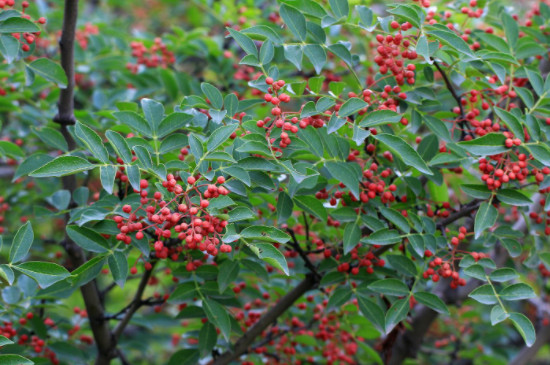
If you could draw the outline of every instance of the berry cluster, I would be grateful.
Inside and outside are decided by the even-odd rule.
[[[173,52],[168,50],[167,45],[161,40],[163,39],[156,37],[153,44],[149,49],[142,42],[136,41],[130,43],[130,47],[132,48],[132,57],[136,58],[136,64],[130,63],[126,64],[127,69],[134,73],[138,73],[140,64],[148,68],[158,68],[156,67],[166,68],[175,63],[175,56]]]
[[[28,323],[26,322],[34,317],[33,313],[29,312],[24,317],[20,318],[19,323],[22,327],[18,329],[14,328],[12,322],[6,321],[0,327],[0,335],[12,340],[15,340],[18,336],[17,344],[21,346],[29,346],[37,356],[42,356],[50,360],[51,364],[57,365],[60,363],[56,355],[53,351],[46,347],[46,342],[37,336],[25,330],[24,326]],[[44,322],[45,325],[49,326],[51,321],[48,317]]]

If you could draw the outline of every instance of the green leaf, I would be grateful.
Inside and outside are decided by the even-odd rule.
[[[34,234],[31,223],[27,222],[21,227],[17,231],[13,239],[9,254],[9,262],[13,264],[18,262],[22,260],[27,254],[33,242],[34,238]]]
[[[108,264],[114,280],[120,288],[123,288],[129,273],[128,265],[128,261],[126,257],[123,253],[119,251],[115,251],[113,254],[108,257]]]
[[[199,338],[198,343],[200,352],[202,356],[206,356],[210,354],[210,353],[216,344],[217,340],[217,332],[215,326],[207,321],[202,327],[199,333]]]
[[[274,267],[284,272],[288,277],[289,273],[288,265],[285,258],[283,254],[276,248],[270,243],[254,243],[253,245],[249,245],[249,248],[261,259],[265,261]]]
[[[107,138],[113,147],[117,155],[120,156],[124,163],[128,164],[132,162],[132,153],[125,138],[117,132],[110,130],[108,130],[105,134]]]
[[[116,173],[117,170],[115,166],[109,165],[105,165],[107,166],[101,166],[100,169],[100,180],[104,190],[111,194],[113,193],[114,181],[115,181]]]
[[[534,71],[530,69],[526,69],[526,71],[529,81],[530,82],[532,86],[534,91],[540,96],[544,93],[544,81],[541,76],[539,72]]]
[[[78,138],[84,143],[87,148],[92,154],[96,158],[105,163],[109,163],[109,155],[105,147],[103,142],[97,133],[91,129],[87,126],[79,122],[76,122],[75,127],[75,133]]]
[[[393,123],[396,123],[400,121],[401,117],[398,113],[390,110],[379,110],[366,113],[364,118],[359,121],[359,126],[365,128],[370,128],[376,126]]]
[[[310,196],[295,196],[294,201],[296,205],[306,212],[313,215],[323,222],[326,222],[328,217],[327,211],[322,202],[314,197]]]
[[[35,363],[34,362],[30,360],[19,355],[11,354],[2,354],[4,355],[0,355],[0,364],[5,365],[32,365]]]
[[[299,10],[292,6],[285,4],[281,4],[280,11],[280,15],[285,23],[296,38],[303,42],[306,40],[307,30],[306,24],[306,20],[303,14]]]
[[[17,57],[19,53],[19,49],[20,45],[19,41],[12,36],[3,34],[0,37],[0,52],[8,64],[11,64]]]
[[[415,168],[421,172],[429,175],[433,175],[431,170],[417,152],[407,143],[399,137],[390,134],[380,133],[382,134],[373,135],[373,137],[388,147],[393,153],[396,157],[402,159],[406,165],[411,166]]]
[[[302,68],[303,51],[301,46],[299,45],[285,45],[284,48],[284,54],[285,58],[289,61],[299,70],[303,69]],[[303,92],[303,88],[302,87],[302,92],[294,92],[300,96]],[[305,87],[305,83],[302,84],[304,88]],[[293,86],[295,85],[297,84],[293,84]]]
[[[258,57],[258,52],[257,48],[252,39],[243,33],[228,27],[229,28],[226,28],[229,32],[231,36],[247,54],[252,55],[256,57]]]
[[[404,320],[407,316],[409,309],[409,298],[404,298],[395,301],[386,314],[386,320],[385,318],[386,326],[386,334],[389,334],[394,327],[400,322]]]
[[[358,200],[360,193],[359,190],[359,184],[360,176],[356,173],[355,169],[351,167],[351,163],[341,162],[328,161],[324,164],[330,174],[336,179],[343,183],[351,192]]]
[[[447,142],[452,142],[452,138],[448,129],[444,122],[441,119],[426,115],[423,118],[426,124],[433,132],[436,136]]]
[[[355,113],[369,106],[367,105],[370,105],[363,100],[355,97],[353,97],[349,99],[343,104],[342,104],[338,112],[338,116],[342,117],[346,117]]]
[[[501,189],[497,191],[497,197],[501,202],[515,206],[527,206],[532,204],[532,200],[525,195],[521,192],[517,190],[513,189]]]
[[[106,257],[104,255],[100,255],[92,258],[82,265],[73,271],[71,273],[70,281],[74,286],[79,287],[86,284],[96,278],[100,273],[105,262]]]
[[[380,213],[400,230],[406,233],[410,233],[410,225],[407,219],[401,213],[394,209],[384,207],[380,207]]]
[[[210,102],[213,108],[218,109],[218,110],[222,108],[223,104],[223,97],[220,91],[214,86],[208,83],[204,82],[202,83],[201,84],[201,89]]]
[[[503,299],[509,301],[513,301],[533,298],[537,296],[534,291],[529,285],[522,283],[516,283],[506,287],[500,291],[499,296]]]
[[[537,143],[539,144],[530,144],[527,146],[529,150],[535,159],[540,162],[544,165],[546,166],[550,166],[550,148],[546,145],[542,143]]]
[[[136,155],[138,163],[139,162],[146,169],[153,169],[153,163],[148,149],[142,146],[134,146],[133,149]]]
[[[497,115],[505,124],[512,133],[523,142],[524,140],[524,130],[520,120],[513,114],[500,108],[496,107],[494,109]]]
[[[455,33],[446,28],[442,29],[444,26],[429,31],[426,33],[434,37],[458,52],[468,56],[472,58],[476,58],[472,51],[466,42],[460,37]]]
[[[219,288],[219,292],[223,293],[230,284],[234,283],[239,273],[240,268],[238,261],[226,260],[219,266],[218,276],[217,274],[217,280]]]
[[[500,154],[509,150],[505,145],[506,138],[503,134],[499,133],[489,133],[484,136],[468,141],[463,141],[458,143],[458,145],[466,150],[466,151],[475,155],[483,156]]]
[[[12,180],[13,182],[22,176],[28,175],[28,174],[46,164],[54,159],[54,158],[47,154],[41,153],[37,153],[30,156],[20,164],[16,170]]]
[[[344,232],[343,240],[344,254],[348,254],[352,249],[358,245],[361,238],[361,231],[358,224],[355,222],[351,222],[346,225]]]
[[[21,264],[12,266],[12,267],[35,280],[41,288],[46,288],[70,276],[70,273],[63,267],[57,264],[49,262],[26,262]]]
[[[486,281],[486,274],[485,270],[483,266],[479,264],[474,264],[464,269],[464,273],[469,276],[482,281]]]
[[[343,17],[347,18],[349,14],[349,7],[348,0],[329,0],[330,7],[337,18],[343,18]]]
[[[502,241],[501,242],[506,249],[509,253],[511,257],[516,257],[520,255],[522,251],[522,247],[517,240],[513,239],[505,238],[500,240]]]
[[[0,334],[0,347],[3,346],[11,344],[15,343],[14,342],[7,338],[8,337],[2,336]]]
[[[86,160],[80,157],[72,156],[60,156],[51,161],[29,174],[29,176],[36,177],[58,177],[62,176],[71,175],[82,171],[86,171],[94,168],[95,166]]]
[[[238,124],[230,124],[232,125],[223,126],[215,130],[210,136],[207,141],[207,147],[208,151],[213,151],[225,142],[238,127]]]
[[[20,17],[14,16],[16,17],[11,17],[7,19],[0,23],[0,33],[33,33],[40,32],[40,28],[37,24],[30,20]]]
[[[266,40],[268,41],[263,42],[262,47],[261,45],[259,56],[259,60],[262,65],[265,65],[271,62],[274,56],[275,52],[273,44],[270,40]]]
[[[403,296],[408,295],[410,291],[408,286],[402,281],[397,279],[383,279],[374,282],[369,285],[368,288],[378,293],[390,296]]]
[[[6,155],[15,158],[20,157],[24,157],[25,155],[22,149],[14,143],[7,141],[0,141],[0,155],[2,152]]]
[[[272,242],[285,243],[290,240],[290,236],[286,233],[276,228],[267,226],[258,226],[250,226],[242,230],[240,234],[242,238],[248,239],[264,241]]]
[[[487,202],[483,202],[480,206],[476,214],[474,226],[475,238],[479,238],[483,232],[487,229],[491,227],[495,224],[498,214],[497,209],[491,204]]]
[[[203,303],[203,308],[209,321],[214,325],[220,329],[223,335],[228,342],[231,330],[231,321],[229,316],[225,308],[221,305],[212,299],[204,298]]]
[[[418,292],[413,294],[414,298],[420,303],[442,314],[449,315],[449,311],[445,303],[436,295],[431,293],[425,292]]]
[[[168,301],[184,301],[189,299],[192,298],[197,295],[197,292],[196,287],[194,282],[184,282],[186,283],[179,284],[170,296]]]
[[[80,227],[76,225],[68,225],[66,228],[67,235],[79,246],[88,251],[98,253],[104,253],[109,251],[109,244],[105,238],[95,231],[89,228],[84,227]]]
[[[491,285],[486,284],[481,286],[480,286],[472,291],[468,296],[481,303],[489,305],[492,304],[497,304],[498,300],[495,294]]]
[[[327,57],[326,52],[323,47],[317,44],[309,44],[304,46],[303,50],[305,54],[312,63],[317,74],[320,74],[322,70],[326,63]]]
[[[189,145],[189,143],[187,135],[180,133],[173,133],[166,138],[162,141],[159,149],[159,153],[162,154],[178,149],[178,150]]]
[[[515,327],[521,335],[526,343],[527,347],[531,347],[535,343],[536,335],[534,327],[530,320],[524,315],[520,313],[509,313],[509,318],[513,323]]]
[[[169,115],[162,120],[159,125],[158,130],[158,138],[162,138],[177,130],[182,128],[193,118],[191,115],[184,113],[177,112]]]
[[[158,135],[158,129],[162,120],[164,116],[164,108],[162,104],[154,100],[146,98],[142,98],[141,101],[141,106],[146,120],[152,130],[154,135]]]
[[[171,356],[167,364],[168,365],[194,365],[200,363],[200,359],[201,355],[200,350],[194,349],[184,349],[176,352]]]
[[[360,295],[357,295],[357,298],[359,309],[364,316],[377,328],[384,333],[385,327],[385,318],[384,313],[380,306],[372,301]]]
[[[464,184],[459,187],[465,192],[465,193],[472,197],[479,199],[488,199],[491,197],[492,193],[487,187],[486,185],[478,184]]]
[[[515,48],[519,38],[519,26],[516,20],[515,20],[507,13],[503,11],[501,18],[502,23],[508,44],[511,50]]]
[[[490,275],[490,279],[495,282],[503,282],[518,279],[519,275],[516,270],[515,270],[511,268],[500,268],[500,269],[493,271]]]
[[[45,79],[52,82],[56,83],[59,87],[63,89],[67,87],[67,77],[64,70],[61,66],[50,59],[46,58],[39,58],[27,65],[33,72],[41,76]],[[1,31],[2,25],[0,25],[0,33]]]
[[[152,137],[152,129],[144,118],[135,112],[131,111],[122,111],[113,113],[113,116],[119,120],[123,125],[129,126],[132,130],[137,132],[147,137]]]
[[[496,305],[492,308],[490,316],[491,320],[491,323],[493,326],[503,321],[509,317],[509,314],[505,312],[503,308],[499,305]]]
[[[291,197],[285,192],[281,191],[278,196],[277,203],[277,219],[279,223],[284,223],[291,216],[294,205]]]
[[[408,276],[413,276],[413,277],[417,275],[417,269],[415,265],[411,259],[403,255],[389,255],[385,257],[388,261],[392,268],[401,273]]]
[[[410,4],[405,5],[398,5],[393,8],[387,11],[391,14],[397,15],[401,18],[407,21],[412,25],[417,28],[421,28],[422,17],[421,19],[422,14],[422,10],[418,6]]]
[[[368,236],[361,239],[361,242],[369,244],[382,245],[388,245],[396,243],[402,241],[402,238],[396,230],[391,230],[384,228],[372,233]]]

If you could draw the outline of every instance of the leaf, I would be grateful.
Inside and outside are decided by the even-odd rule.
[[[522,283],[516,283],[506,287],[500,291],[499,296],[503,299],[509,301],[513,301],[533,298],[537,296],[534,291],[529,285]]]
[[[535,343],[536,335],[534,327],[530,320],[524,315],[520,313],[509,313],[509,317],[512,321],[515,327],[521,335],[525,342],[527,347],[531,347]]]
[[[491,320],[491,323],[493,326],[503,321],[509,317],[509,314],[505,312],[503,308],[499,305],[496,305],[492,308],[490,316]]]
[[[305,54],[312,63],[317,74],[320,74],[322,70],[326,63],[327,57],[326,52],[320,45],[314,44],[309,44],[304,46],[303,50]]]
[[[113,113],[113,116],[119,120],[123,125],[127,125],[133,130],[147,137],[152,137],[152,129],[144,118],[135,112],[131,111],[122,111]]]
[[[290,196],[285,192],[281,191],[278,196],[277,203],[277,219],[279,224],[285,222],[291,216],[294,205],[292,200]]]
[[[286,59],[292,63],[298,70],[301,70],[302,68],[303,51],[301,46],[299,45],[285,45],[284,48],[284,53],[285,59]],[[303,93],[301,92],[300,93],[296,93],[300,95]],[[305,82],[304,84],[304,88],[305,86]]]
[[[405,233],[410,233],[410,225],[406,218],[401,213],[394,209],[384,207],[380,207],[380,213],[398,228]]]
[[[436,295],[431,293],[425,292],[418,292],[413,294],[414,298],[420,303],[442,314],[451,315],[445,303]]]
[[[458,52],[468,56],[472,58],[476,58],[472,51],[468,45],[463,39],[453,32],[445,28],[445,29],[446,30],[439,28],[426,32],[430,35],[436,38],[442,42]]]
[[[124,163],[128,164],[132,162],[132,153],[125,138],[117,132],[112,130],[108,130],[105,134],[107,138],[113,147],[117,155],[120,156]]]
[[[347,18],[349,14],[349,7],[348,0],[329,0],[330,7],[337,18],[343,18],[343,17]]]
[[[17,57],[19,53],[19,49],[20,45],[19,41],[15,38],[13,36],[9,35],[2,34],[0,37],[0,52],[8,64],[11,64]]]
[[[530,144],[527,146],[529,150],[535,159],[540,162],[544,165],[546,166],[550,166],[550,148],[546,145],[542,143],[538,143],[540,144]]]
[[[29,174],[29,176],[36,177],[58,177],[62,176],[71,175],[82,171],[86,171],[94,168],[95,166],[86,160],[80,157],[72,156],[60,156],[51,161]]]
[[[303,14],[299,10],[292,6],[285,4],[281,4],[280,9],[280,15],[285,23],[296,38],[303,42],[306,40],[307,29],[306,24],[306,20]]]
[[[227,287],[235,281],[239,273],[240,268],[238,261],[226,260],[219,266],[219,269],[217,279],[220,294],[224,292]]]
[[[515,206],[527,206],[532,204],[532,200],[519,191],[514,189],[498,189],[497,192],[497,197],[501,202]]]
[[[378,293],[383,294],[389,296],[403,296],[408,295],[410,291],[408,286],[402,281],[397,279],[384,279],[373,282],[368,287],[368,288]]]
[[[523,142],[524,140],[524,130],[520,120],[513,114],[500,108],[496,107],[494,109],[499,118],[501,119],[512,133]]]
[[[361,231],[358,224],[355,222],[351,222],[346,225],[344,232],[343,240],[344,254],[348,254],[354,247],[358,245],[361,238]]]
[[[262,65],[265,65],[271,62],[274,56],[275,52],[273,44],[270,40],[266,40],[268,41],[263,42],[262,47],[261,45],[259,56],[259,60]]]
[[[302,209],[306,212],[313,215],[323,222],[326,222],[328,217],[327,211],[322,202],[314,197],[310,196],[294,196],[294,201],[298,207]]]
[[[401,117],[398,113],[390,110],[379,110],[366,113],[364,118],[359,121],[359,126],[364,128],[368,128],[385,124],[396,123],[400,121]]]
[[[169,115],[162,120],[159,125],[158,130],[158,138],[162,138],[179,129],[184,128],[185,124],[193,119],[193,116],[185,113],[176,112]]]
[[[413,276],[413,277],[417,275],[417,269],[415,265],[411,259],[403,255],[387,255],[386,258],[393,269],[405,275],[409,276]]]
[[[464,269],[464,273],[469,276],[482,281],[486,281],[486,274],[485,270],[483,266],[479,264],[474,264]]]
[[[49,262],[26,262],[21,264],[12,266],[12,267],[35,280],[41,288],[46,288],[70,276],[70,273],[63,267],[57,264]]]
[[[350,165],[350,163],[342,162],[326,161],[325,166],[332,177],[338,180],[344,184],[351,192],[358,200],[360,194],[359,191],[359,183],[360,177],[356,172]]]
[[[164,116],[164,108],[162,104],[154,100],[146,98],[142,98],[141,101],[141,106],[146,120],[152,130],[154,135],[158,135],[158,129],[162,120]]]
[[[108,264],[114,280],[120,288],[123,288],[129,273],[127,257],[123,253],[119,251],[115,251],[113,254],[108,257]]]
[[[262,226],[256,225],[254,226],[250,226],[244,229],[240,233],[241,237],[247,239],[265,241],[272,242],[285,243],[290,240],[290,236],[286,233],[276,228],[267,226]]]
[[[395,156],[403,160],[406,165],[411,166],[424,173],[428,175],[433,175],[431,170],[417,152],[407,143],[399,137],[390,134],[380,133],[382,134],[373,135],[373,137],[379,141],[384,144],[393,152]]]
[[[288,266],[284,255],[276,248],[270,243],[256,243],[249,246],[256,254],[259,258],[263,260],[282,271],[288,276],[289,272]]]
[[[404,298],[402,299],[396,300],[387,312],[385,321],[386,323],[386,334],[389,334],[394,327],[400,322],[404,320],[407,316],[409,309],[409,298]]]
[[[357,300],[359,309],[364,316],[377,328],[384,333],[385,327],[385,318],[384,313],[380,306],[372,301],[360,295],[357,295]]]
[[[22,149],[14,143],[7,141],[0,141],[0,154],[2,154],[2,152],[6,155],[15,158],[20,157],[24,157],[25,155]]]
[[[61,66],[50,59],[46,58],[39,58],[27,65],[33,72],[41,76],[45,79],[52,82],[56,83],[59,87],[63,89],[67,87],[67,77],[64,70]],[[2,26],[0,23],[0,33]]]
[[[255,56],[257,59],[258,53],[258,52],[257,48],[252,39],[243,33],[228,27],[226,29],[228,30],[231,36],[247,54]]]
[[[90,228],[84,227],[80,227],[76,225],[68,225],[66,228],[67,235],[79,246],[88,251],[96,253],[104,253],[109,251],[109,245],[106,239],[98,233]]]
[[[216,344],[217,340],[217,334],[215,326],[213,324],[206,322],[202,327],[199,333],[198,346],[199,344],[199,350],[202,356],[207,356],[212,350]],[[177,363],[180,364],[182,363]]]
[[[363,100],[358,98],[353,97],[349,99],[343,104],[342,104],[338,112],[338,116],[342,117],[346,117],[355,113],[369,106],[367,105],[370,105]]]
[[[399,242],[403,239],[396,230],[391,230],[384,228],[372,233],[368,236],[361,239],[361,242],[369,244],[382,245],[390,245]]]
[[[115,166],[109,165],[105,165],[107,166],[101,166],[100,169],[100,180],[104,190],[111,194],[113,193],[114,181],[115,181],[116,173],[117,170]]]
[[[12,179],[12,182],[23,176],[27,175],[33,171],[39,168],[49,162],[54,158],[47,154],[41,153],[37,153],[30,156],[20,164],[16,170]]]
[[[441,119],[437,118],[428,115],[424,115],[423,119],[426,124],[433,132],[436,136],[447,142],[452,142],[451,135],[446,125]]]
[[[18,229],[13,239],[9,254],[9,262],[13,264],[18,262],[22,260],[27,254],[33,242],[34,238],[34,234],[31,223],[29,221]]]
[[[207,141],[207,148],[209,152],[215,150],[221,145],[230,137],[233,132],[235,132],[239,125],[237,124],[230,124],[232,125],[223,126],[215,130],[210,136]]]
[[[516,20],[515,20],[507,13],[503,11],[501,18],[502,23],[508,44],[511,50],[515,48],[519,38],[519,26]]]
[[[203,301],[203,308],[209,321],[214,325],[220,329],[223,335],[228,342],[231,330],[231,323],[230,318],[225,308],[212,299],[205,298]]]
[[[511,268],[500,268],[500,269],[493,271],[490,275],[490,279],[495,282],[503,282],[518,279],[519,275],[516,270],[515,270]]]
[[[484,136],[468,141],[463,141],[458,143],[458,145],[466,150],[466,151],[475,155],[483,156],[499,154],[510,150],[504,145],[506,138],[503,134],[499,133],[489,133]]]
[[[398,5],[393,8],[387,11],[391,14],[397,15],[401,18],[407,21],[416,28],[420,28],[422,20],[421,18],[422,10],[418,6],[412,5]]]
[[[78,138],[84,143],[87,148],[92,154],[96,158],[105,163],[109,163],[109,155],[101,139],[98,134],[87,126],[79,122],[76,122],[75,127],[75,133]]]
[[[488,284],[480,286],[472,291],[468,296],[479,302],[483,304],[491,305],[492,304],[496,304],[498,301],[492,286]]]
[[[35,23],[30,20],[26,19],[22,17],[15,16],[7,19],[0,23],[0,33],[33,33],[40,32],[40,27]]]
[[[480,206],[476,214],[474,226],[475,238],[479,238],[483,232],[487,229],[492,227],[495,223],[498,215],[497,209],[491,204],[487,202],[483,202]]]
[[[4,355],[0,355],[0,364],[5,365],[32,365],[35,363],[34,362],[30,360],[19,355],[11,354],[2,354]]]
[[[465,192],[465,193],[472,197],[479,199],[488,199],[491,197],[492,193],[487,187],[486,185],[478,184],[464,184],[459,187]]]
[[[146,169],[153,169],[153,163],[148,149],[142,146],[134,146],[133,149],[137,158],[137,161]]]
[[[160,145],[159,152],[161,155],[174,150],[178,149],[178,150],[189,145],[189,143],[187,135],[180,133],[171,133],[168,137],[164,138]]]
[[[70,281],[75,287],[79,287],[86,284],[96,278],[100,273],[103,266],[105,262],[106,257],[104,255],[100,255],[93,258],[88,261],[73,271],[71,273]]]
[[[15,343],[14,342],[7,338],[8,337],[2,336],[0,334],[0,347],[3,346],[11,344]]]
[[[210,102],[213,108],[217,109],[221,109],[223,105],[223,97],[220,91],[214,86],[208,83],[204,82],[202,83],[201,84],[201,89]]]

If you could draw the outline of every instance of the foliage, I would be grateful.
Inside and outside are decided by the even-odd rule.
[[[548,60],[550,8],[543,0],[530,9],[505,7],[501,1],[404,1],[391,5],[349,0],[219,1],[81,2],[78,23],[73,2],[0,2],[1,99],[0,192],[1,295],[0,363],[106,364],[111,363],[226,364],[381,363],[398,364],[416,355],[422,363],[450,363],[459,358],[490,364],[529,362],[523,346],[539,349],[550,336],[547,279],[550,275],[550,69]]]

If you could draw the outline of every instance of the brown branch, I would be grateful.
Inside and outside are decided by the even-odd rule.
[[[115,339],[119,338],[135,313],[144,303],[142,300],[142,297],[148,282],[152,274],[156,262],[152,262],[152,266],[151,270],[145,270],[142,277],[137,290],[133,299],[129,306],[124,309],[125,315],[114,330]]]
[[[58,105],[58,112],[53,121],[61,125],[61,131],[71,151],[75,146],[75,142],[68,130],[67,126],[75,123],[74,110],[74,87],[75,83],[74,56],[74,45],[77,19],[78,15],[78,0],[65,0],[62,34],[59,42],[61,58],[61,64],[67,76],[68,82],[66,88],[61,90]],[[117,356],[116,345],[116,340],[111,333],[108,322],[104,320],[104,310],[96,280],[93,280],[80,288],[81,292],[89,318],[90,325],[98,352],[95,365],[106,365],[110,364],[111,359]],[[87,261],[83,250],[66,235],[63,245],[69,256],[72,263],[75,267],[83,265]],[[70,175],[62,178],[63,188],[72,192],[77,188],[75,175]],[[68,213],[65,218],[66,223],[69,218]]]
[[[261,335],[266,328],[273,323],[304,294],[308,291],[316,287],[319,281],[314,274],[310,273],[293,289],[284,296],[251,328],[237,340],[232,349],[227,351],[214,360],[213,365],[226,365],[238,359],[242,354],[246,353],[248,349],[253,343],[257,336]]]

